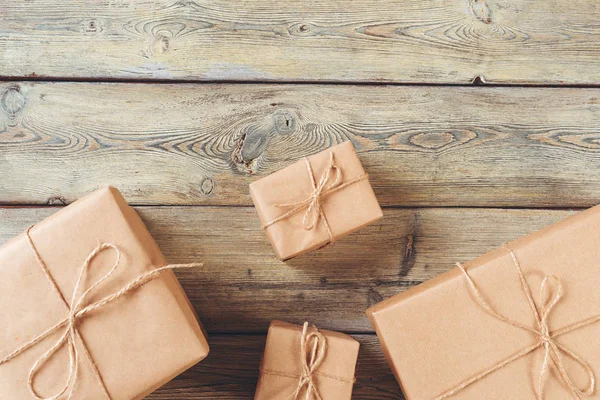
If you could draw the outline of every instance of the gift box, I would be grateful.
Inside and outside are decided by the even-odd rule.
[[[171,269],[159,249],[139,217],[115,188],[109,187],[97,191],[66,207],[0,247],[0,398],[25,400],[38,398],[127,400],[142,398],[205,357],[209,350],[206,338],[189,301]]]
[[[351,142],[347,141],[309,157],[303,159],[250,185],[250,193],[264,228],[279,258],[285,260],[321,247],[355,231],[368,224],[382,217],[382,212],[363,168]]]
[[[254,400],[309,399],[334,400],[351,400],[356,362],[358,357],[359,343],[349,336],[341,333],[318,329],[305,323],[303,327],[279,321],[273,321],[270,326],[261,365],[261,371]]]
[[[598,270],[600,252],[600,207],[595,207],[535,233],[508,244],[427,282],[381,302],[367,311],[378,335],[387,359],[407,399],[459,399],[463,400],[526,399],[562,400],[572,398],[600,399],[600,394],[592,382],[600,371],[600,277]]]

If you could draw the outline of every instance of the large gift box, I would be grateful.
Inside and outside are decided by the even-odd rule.
[[[600,400],[600,392],[594,388],[594,380],[600,371],[600,207],[595,207],[502,247],[431,280],[373,306],[368,313],[381,342],[385,354],[407,400],[459,399],[464,400],[509,400],[534,399],[557,400],[587,398]]]
[[[250,185],[250,193],[266,232],[279,258],[285,260],[321,247],[355,231],[382,217],[382,211],[378,203],[365,172],[351,142],[347,141],[321,152],[301,160]]]
[[[261,371],[254,400],[310,399],[333,400],[351,400],[355,370],[359,347],[359,342],[347,335],[336,332],[318,329],[305,323],[303,327],[279,321],[273,321],[269,329],[261,366]]]
[[[206,338],[189,301],[161,252],[137,214],[125,201],[116,189],[109,187],[95,192],[66,207],[0,247],[0,398],[25,400],[34,398],[125,400],[142,398],[205,357],[209,350]],[[149,272],[162,267],[166,268],[157,272]]]

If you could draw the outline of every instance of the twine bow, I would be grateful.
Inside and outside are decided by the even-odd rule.
[[[327,340],[325,336],[316,329],[310,332],[308,331],[309,325],[306,321],[303,326],[300,342],[301,375],[297,375],[271,370],[263,369],[262,372],[266,374],[286,377],[298,380],[298,385],[292,394],[286,400],[299,400],[304,391],[304,400],[310,400],[312,396],[316,400],[323,400],[318,390],[315,378],[318,376],[343,382],[354,383],[355,379],[347,379],[317,371],[325,358],[327,349]]]
[[[301,354],[302,374],[299,379],[297,388],[290,398],[297,399],[305,386],[306,388],[305,399],[309,400],[312,394],[318,400],[323,400],[314,381],[315,377],[315,373],[325,358],[325,354],[327,349],[327,342],[322,333],[317,330],[308,333],[308,322],[305,322],[303,328],[301,339]],[[307,352],[309,345],[312,341],[312,347],[309,353]]]
[[[71,399],[77,382],[80,355],[77,344],[79,342],[92,366],[93,372],[107,398],[112,399],[93,360],[85,343],[78,330],[78,325],[85,316],[94,311],[98,310],[138,288],[157,278],[165,271],[180,268],[192,268],[202,266],[202,263],[182,264],[172,264],[157,268],[142,274],[132,281],[113,293],[93,303],[86,304],[86,299],[90,293],[108,279],[115,271],[119,265],[121,254],[120,250],[116,245],[108,243],[101,243],[89,253],[81,268],[69,304],[66,300],[37,250],[30,236],[30,228],[25,232],[28,242],[40,266],[54,289],[68,309],[68,315],[52,327],[34,338],[0,360],[0,365],[7,363],[54,333],[64,328],[64,331],[54,345],[37,359],[30,370],[28,378],[28,388],[33,397],[37,400],[56,400],[68,392],[67,399]],[[35,377],[39,371],[63,346],[67,346],[69,355],[69,374],[62,388],[56,393],[48,397],[44,397],[38,394],[34,387]],[[93,259],[103,252],[111,249],[116,252],[116,259],[110,270],[80,294],[82,283]]]
[[[330,151],[330,156],[329,163],[322,174],[317,184],[313,170],[308,158],[304,158],[313,190],[312,194],[305,199],[295,202],[274,204],[275,207],[282,208],[291,208],[286,212],[262,226],[265,229],[278,222],[288,218],[306,208],[302,221],[302,225],[305,230],[311,230],[316,227],[320,220],[322,219],[326,228],[330,242],[334,241],[334,236],[322,208],[322,199],[328,195],[367,178],[368,174],[362,174],[351,180],[343,182],[341,169],[335,164],[334,157],[334,153]]]
[[[484,311],[495,318],[518,328],[532,333],[536,337],[536,342],[459,384],[435,398],[435,400],[444,400],[458,393],[467,387],[496,371],[527,355],[540,348],[544,348],[544,357],[536,389],[536,400],[544,400],[544,389],[550,374],[551,364],[557,369],[559,377],[562,383],[570,392],[575,400],[591,396],[595,390],[595,374],[589,364],[557,341],[557,337],[600,321],[600,314],[554,331],[550,330],[548,320],[552,311],[562,297],[564,292],[563,287],[559,279],[553,275],[548,275],[543,279],[541,287],[540,312],[536,307],[530,287],[527,282],[519,262],[514,252],[508,248],[520,280],[521,287],[536,321],[536,327],[532,328],[504,316],[495,310],[484,297],[464,267],[459,262],[457,265],[465,277],[478,306]],[[566,369],[563,360],[563,355],[570,358],[583,368],[588,376],[588,384],[581,389],[574,383]],[[554,294],[551,288],[551,281],[556,287]]]

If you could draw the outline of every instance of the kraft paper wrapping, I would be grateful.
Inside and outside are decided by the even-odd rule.
[[[268,333],[266,345],[261,364],[261,372],[255,395],[255,400],[271,400],[294,399],[294,393],[297,388],[302,372],[301,348],[300,341],[304,327],[280,321],[272,321]],[[315,386],[323,400],[351,400],[356,363],[358,358],[359,342],[347,335],[341,333],[319,329],[326,339],[326,351],[324,359],[316,371],[314,378]],[[307,393],[305,386],[296,398],[304,399]],[[309,332],[317,329],[311,326]],[[316,398],[312,393],[310,399]]]
[[[321,203],[324,215],[336,240],[357,230],[381,218],[383,214],[367,178],[365,178],[323,197]],[[285,213],[289,208],[274,206],[277,204],[301,201],[310,197],[314,193],[305,159],[303,159],[287,167],[255,182],[250,185],[250,193],[257,210],[263,226]],[[321,218],[313,229],[308,230],[303,228],[303,219],[306,209],[304,209],[266,228],[267,234],[279,258],[285,260],[324,246],[331,241],[324,221]],[[307,158],[312,168],[317,182],[329,166],[330,160],[330,153],[334,153],[334,163],[341,169],[343,183],[363,176],[365,172],[351,142],[347,141]]]
[[[408,400],[431,400],[466,379],[473,376],[537,341],[534,334],[518,329],[491,316],[478,307],[463,273],[457,268],[434,279],[375,305],[367,312],[376,330],[388,361],[405,395]],[[549,316],[550,333],[600,314],[600,207],[594,207],[556,224],[497,249],[464,265],[483,296],[502,314],[535,329],[535,320],[522,289],[509,249],[513,251],[523,270],[538,310],[541,309],[540,293],[543,277],[553,274],[560,280],[564,289],[564,294]],[[455,395],[450,399],[479,400],[536,399],[536,390],[545,351],[539,348],[532,353],[515,361],[479,380]],[[556,338],[557,342],[587,362],[598,378],[600,371],[600,323],[595,323]],[[547,400],[563,400],[575,397],[561,382],[555,366],[551,364],[549,376],[543,398]],[[566,371],[576,385],[582,388],[587,385],[587,376],[583,368],[565,355],[561,354]],[[585,398],[600,399],[600,392],[597,388],[593,395]]]
[[[140,399],[206,357],[209,350],[206,338],[188,299],[172,271],[167,271],[153,281],[83,318],[77,326],[112,400]],[[115,188],[109,187],[90,194],[34,226],[30,232],[32,240],[65,298],[69,301],[82,264],[92,249],[101,241],[116,244],[122,252],[119,267],[114,274],[91,295],[88,302],[96,301],[120,288],[151,268],[164,266],[167,262],[137,214],[125,201]],[[38,264],[25,236],[21,234],[0,247],[0,359],[63,319],[68,311]],[[61,334],[61,330],[0,367],[0,398],[25,400],[34,398],[27,389],[28,374],[34,362],[54,344]],[[35,380],[35,389],[43,396],[54,394],[63,386],[69,372],[68,350],[64,346],[41,370]],[[76,342],[80,355],[78,379],[72,399],[106,399],[80,341]],[[88,284],[107,272],[115,260],[114,252],[106,251],[93,260],[86,278]]]

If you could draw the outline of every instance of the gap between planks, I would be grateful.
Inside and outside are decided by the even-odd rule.
[[[115,78],[90,78],[80,77],[38,76],[34,77],[26,76],[0,76],[0,83],[7,82],[66,83],[99,83],[147,84],[162,85],[183,85],[187,84],[202,85],[226,84],[237,85],[270,85],[274,84],[284,86],[315,86],[319,85],[332,86],[370,86],[374,87],[385,86],[412,87],[482,87],[493,88],[497,87],[516,88],[562,88],[589,89],[600,88],[600,83],[505,83],[496,83],[482,82],[477,75],[471,83],[451,83],[423,82],[365,81],[337,80],[333,81],[307,80],[291,80],[287,81],[271,80],[193,80],[173,79]]]
[[[183,271],[176,273],[209,332],[265,332],[271,319],[280,319],[298,323],[308,320],[325,329],[356,333],[372,333],[373,329],[364,312],[369,306],[451,269],[456,261],[467,261],[520,237],[572,215],[574,211],[554,210],[453,209],[406,209],[386,208],[383,219],[319,251],[307,254],[284,263],[276,258],[252,207],[135,207],[168,260],[175,263],[202,261],[207,267],[200,271]],[[54,208],[0,208],[0,244],[20,233],[28,226],[54,213]]]

